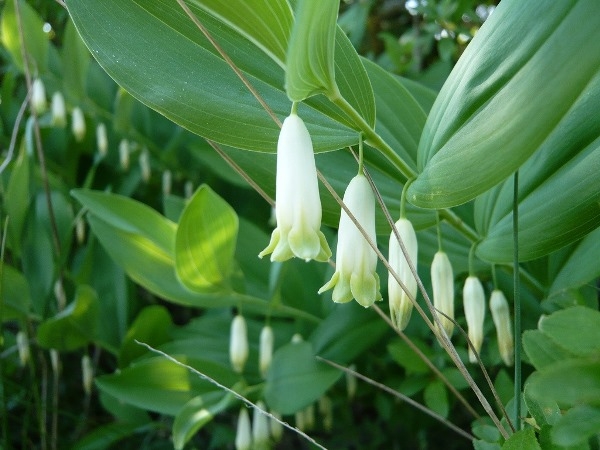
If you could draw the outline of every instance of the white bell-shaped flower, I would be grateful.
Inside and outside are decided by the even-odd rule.
[[[31,105],[36,114],[41,114],[45,112],[47,108],[47,104],[45,88],[43,83],[41,79],[38,78],[33,81],[31,88],[32,88],[31,101]]]
[[[82,376],[82,383],[86,394],[89,395],[91,394],[93,385],[94,377],[94,371],[91,358],[87,355],[84,355],[81,360]]]
[[[393,323],[400,330],[404,330],[408,323],[412,313],[413,305],[407,293],[401,288],[399,284],[393,276],[389,273],[388,280],[388,290],[390,314]],[[389,249],[389,264],[403,283],[414,299],[417,293],[417,281],[411,270],[396,236],[393,230],[390,236]],[[410,221],[405,218],[401,218],[396,222],[395,226],[407,252],[408,257],[416,269],[417,265],[418,244],[415,231]]]
[[[126,171],[129,169],[130,161],[130,150],[129,143],[126,139],[122,139],[119,144],[119,159],[122,170]]]
[[[354,297],[363,307],[368,307],[381,298],[379,290],[379,278],[376,272],[377,254],[345,211],[342,209],[339,225],[336,259],[336,270],[330,281],[320,288],[319,293],[333,288],[332,298],[334,302],[341,303],[350,302]],[[344,194],[343,201],[346,206],[363,228],[372,242],[376,242],[375,223],[375,198],[369,182],[364,175],[359,174],[351,180]]]
[[[485,295],[483,287],[478,278],[474,276],[468,276],[463,289],[463,304],[468,330],[468,336],[476,352],[480,352],[484,336],[483,329],[485,314]],[[477,357],[469,345],[469,360],[472,364],[477,362]]]
[[[57,127],[64,127],[66,124],[66,109],[64,97],[60,91],[53,93],[51,105],[52,117],[52,124]]]
[[[280,133],[277,148],[276,199],[276,212],[277,226],[273,232],[268,246],[260,253],[259,258],[271,253],[271,260],[282,262],[295,256],[305,260],[327,261],[331,255],[326,239],[320,229],[322,212],[318,186],[316,167],[312,143],[308,130],[300,117],[293,112],[284,121]]]
[[[272,327],[266,324],[261,331],[260,335],[259,344],[259,366],[260,372],[263,378],[266,378],[267,372],[271,364],[273,352],[274,342],[274,335]]]
[[[446,253],[442,251],[438,251],[435,255],[431,267],[431,277],[433,293],[433,303],[435,308],[443,313],[450,318],[454,320],[454,282],[452,266]],[[444,316],[438,315],[441,324],[449,338],[451,337],[454,329],[454,323]]]
[[[507,300],[502,291],[496,289],[492,293],[490,299],[490,308],[494,324],[496,329],[499,352],[504,363],[508,366],[513,366],[514,348],[514,343],[509,306]]]
[[[250,450],[252,446],[252,434],[250,420],[248,412],[246,407],[242,407],[239,414],[238,418],[236,435],[235,440],[235,446],[236,450]]]
[[[99,155],[103,158],[107,155],[108,151],[108,142],[107,131],[106,127],[104,123],[99,123],[96,128],[96,135],[97,147]]]
[[[267,450],[269,447],[269,440],[270,436],[269,427],[269,417],[263,413],[266,409],[265,403],[259,400],[256,404],[257,408],[254,408],[253,413],[252,429],[253,449],[258,450]]]
[[[71,126],[72,132],[77,142],[81,142],[84,138],[86,133],[86,128],[85,119],[82,111],[79,107],[75,107],[72,112],[72,122]]]
[[[242,373],[248,357],[249,350],[248,345],[247,328],[245,320],[242,315],[237,315],[232,321],[230,333],[230,359],[232,366],[237,373]]]

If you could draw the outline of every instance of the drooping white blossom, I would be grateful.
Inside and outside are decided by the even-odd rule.
[[[236,450],[250,450],[252,446],[252,434],[250,420],[248,412],[246,407],[242,407],[238,416],[237,429],[235,440],[235,446]]]
[[[261,331],[259,341],[259,365],[260,373],[264,379],[271,364],[273,352],[274,340],[274,336],[273,331],[271,326],[265,325]]]
[[[59,127],[64,127],[66,124],[66,109],[64,97],[60,91],[56,91],[53,95],[51,105],[52,119],[52,125]]]
[[[37,78],[33,82],[31,88],[32,88],[31,101],[31,105],[35,113],[39,115],[45,112],[47,108],[47,102],[45,88],[43,83],[41,79]]]
[[[502,291],[497,289],[492,292],[490,299],[490,308],[497,335],[498,346],[499,352],[504,363],[508,366],[512,366],[514,362],[514,345],[512,327],[509,306],[506,298]]]
[[[71,126],[72,132],[77,142],[81,142],[84,138],[86,133],[86,128],[85,119],[82,111],[79,107],[75,107],[72,112],[72,122]]]
[[[484,336],[483,331],[483,327],[485,315],[485,294],[482,284],[476,276],[468,276],[465,282],[463,290],[463,303],[468,332],[468,337],[478,355],[480,352]],[[469,345],[469,359],[471,363],[476,363],[477,359],[475,354]]]
[[[450,318],[450,320],[442,315],[438,315],[441,323],[449,338],[453,334],[454,324],[451,319],[454,319],[454,280],[452,267],[449,259],[446,253],[442,251],[438,251],[435,255],[431,267],[431,277],[433,293],[433,303],[435,308],[443,313]]]
[[[249,350],[248,345],[247,328],[245,320],[241,314],[234,317],[231,325],[230,336],[230,345],[229,349],[230,359],[232,366],[237,373],[242,373],[248,357]]]

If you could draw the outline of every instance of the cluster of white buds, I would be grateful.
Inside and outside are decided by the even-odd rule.
[[[405,291],[391,274],[388,275],[388,290],[390,313],[393,324],[400,330],[404,330],[408,324],[413,308],[413,304],[410,298],[416,299],[417,289],[417,281],[410,268],[409,263],[403,252],[397,237],[392,229],[389,244],[389,264],[406,288],[408,293]],[[415,231],[410,221],[405,218],[401,218],[396,222],[395,227],[407,253],[408,258],[412,263],[416,271],[417,264],[418,245]]]
[[[381,298],[379,290],[379,277],[376,272],[377,256],[375,251],[344,209],[342,210],[339,225],[336,258],[336,269],[332,277],[318,292],[320,293],[333,288],[332,298],[334,302],[341,303],[350,302],[354,297],[361,306],[368,307]],[[358,174],[350,182],[344,194],[343,202],[372,242],[376,243],[375,222],[375,198],[369,182],[363,174]]]
[[[277,226],[273,232],[268,246],[260,253],[259,258],[271,253],[271,261],[283,262],[295,256],[305,260],[327,261],[331,255],[325,236],[320,230],[322,214],[315,160],[311,138],[303,120],[293,111],[283,122],[277,145],[276,200],[276,210]]]
[[[51,105],[52,119],[52,125],[56,126],[61,128],[66,126],[66,109],[64,97],[60,91],[56,91],[53,95]]]
[[[47,108],[47,104],[46,93],[44,85],[41,79],[37,78],[33,82],[31,87],[32,91],[31,98],[31,105],[34,112],[37,115],[43,114]]]
[[[261,375],[265,379],[269,368],[271,364],[273,352],[274,344],[274,334],[271,326],[265,325],[261,331],[260,335],[259,344],[259,368]]]
[[[101,158],[107,157],[108,149],[108,142],[107,131],[106,127],[104,123],[99,123],[96,128],[96,139],[98,152]]]
[[[86,133],[86,125],[84,116],[82,111],[79,107],[75,107],[72,111],[72,118],[71,129],[74,136],[77,142],[81,142],[84,138]]]
[[[120,165],[123,171],[127,171],[129,169],[130,161],[130,148],[129,143],[126,139],[122,139],[119,144],[119,157]]]
[[[238,373],[242,373],[248,357],[249,350],[248,345],[247,328],[245,320],[242,315],[236,315],[232,321],[230,333],[230,344],[229,351],[230,359],[233,369]]]
[[[499,352],[504,363],[508,366],[513,366],[514,348],[513,336],[509,306],[507,300],[502,291],[495,289],[492,293],[490,299],[490,308],[493,321],[496,329]]]
[[[470,345],[468,350],[469,356],[469,361],[476,364],[477,360],[476,352],[478,355],[482,346],[484,334],[483,329],[485,314],[485,295],[483,287],[479,279],[475,276],[468,276],[465,282],[463,290],[463,303],[468,332],[468,337],[474,349],[474,352]]]
[[[449,259],[446,253],[442,251],[438,251],[435,255],[431,267],[431,278],[433,293],[433,303],[434,307],[445,315],[438,314],[439,320],[448,337],[452,336],[454,324],[450,319],[454,319],[454,280],[452,267]]]

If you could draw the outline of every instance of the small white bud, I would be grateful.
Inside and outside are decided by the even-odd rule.
[[[496,329],[499,352],[504,363],[508,366],[513,366],[514,348],[513,336],[509,306],[507,300],[501,290],[494,290],[491,295],[490,300],[490,308],[494,324]]]
[[[52,369],[55,374],[59,374],[60,372],[61,367],[59,355],[58,351],[54,349],[50,349],[49,353],[50,355],[51,365]]]
[[[162,176],[162,191],[164,196],[166,196],[170,195],[172,187],[172,172],[168,169],[163,171]]]
[[[306,429],[306,424],[305,419],[304,410],[300,410],[295,413],[295,425],[297,429],[301,431],[305,431]]]
[[[108,140],[106,126],[102,123],[98,123],[96,130],[96,135],[97,147],[99,155],[103,158],[107,155],[108,151]]]
[[[82,111],[79,107],[75,107],[72,112],[72,125],[71,123],[72,132],[77,142],[81,142],[84,138],[86,133],[86,128],[85,119]]]
[[[274,344],[274,335],[271,326],[265,325],[261,331],[260,337],[259,348],[259,365],[260,373],[264,379],[271,364]]]
[[[253,439],[253,448],[256,450],[269,448],[269,418],[262,412],[259,409],[264,411],[266,407],[262,401],[257,401],[256,406],[260,409],[254,408],[253,413],[252,431]]]
[[[435,253],[431,268],[431,277],[433,292],[433,301],[434,307],[452,319],[454,319],[454,280],[452,267],[447,255],[445,252],[439,251]],[[448,336],[451,337],[454,329],[454,323],[442,315],[438,315],[441,323]]]
[[[61,311],[65,308],[67,301],[66,296],[62,282],[60,279],[57,279],[54,284],[54,294],[57,301],[58,310]]]
[[[271,418],[270,423],[271,435],[274,441],[276,442],[280,441],[283,435],[283,430],[284,432],[283,426],[280,422],[276,420]],[[281,415],[278,413],[274,411],[270,411],[273,416],[278,419],[281,420]]]
[[[300,333],[296,333],[292,336],[291,341],[291,343],[295,344],[303,342],[303,338],[301,334]]]
[[[130,160],[130,154],[129,143],[126,139],[122,139],[119,144],[119,157],[121,168],[125,171],[129,170]]]
[[[63,96],[61,92],[58,91],[53,94],[51,106],[52,110],[52,124],[57,127],[61,127],[61,128],[66,126],[66,112],[65,101]]]
[[[76,220],[75,227],[75,232],[77,241],[80,245],[84,243],[85,239],[85,222],[82,216],[78,216]]]
[[[248,413],[246,407],[242,407],[238,419],[237,426],[237,430],[235,440],[235,446],[236,450],[250,450],[252,445],[252,434],[250,421]]]
[[[465,316],[467,323],[468,337],[478,355],[480,352],[483,340],[483,327],[485,315],[485,295],[483,287],[478,278],[474,276],[468,276],[463,289],[463,301]],[[477,362],[476,355],[469,346],[469,360],[472,364]]]
[[[16,336],[16,342],[20,363],[22,367],[26,366],[30,358],[30,351],[29,342],[27,334],[23,331],[19,331]]]
[[[184,184],[184,194],[186,199],[188,199],[192,197],[194,193],[194,187],[193,183],[189,180]]]
[[[356,376],[348,372],[346,372],[345,375],[346,379],[346,383],[347,393],[348,399],[352,400],[354,397],[356,393],[357,389],[357,381]],[[349,366],[349,370],[350,369],[354,371],[356,370],[356,366],[353,364]]]
[[[141,172],[142,180],[146,183],[150,181],[151,175],[150,157],[148,151],[145,147],[140,154],[139,159],[139,164]]]
[[[41,114],[45,112],[47,108],[47,104],[45,88],[43,83],[41,79],[38,78],[33,81],[32,86],[31,104],[32,108],[36,115]]]
[[[333,405],[332,401],[328,396],[324,395],[319,400],[319,412],[322,418],[323,424],[324,429],[328,431],[332,430],[333,424]]]
[[[232,366],[237,373],[242,373],[248,357],[248,342],[246,322],[242,315],[237,315],[233,320],[231,325],[230,340],[230,359]]]
[[[84,355],[81,360],[82,374],[82,383],[86,394],[90,395],[92,390],[94,375],[94,371],[92,365],[91,359],[88,355]]]
[[[315,422],[315,411],[314,404],[309,404],[304,410],[304,414],[305,426],[306,430],[310,430],[314,428]]]

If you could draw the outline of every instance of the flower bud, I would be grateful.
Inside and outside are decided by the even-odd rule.
[[[106,127],[103,123],[99,123],[96,128],[96,136],[97,146],[98,152],[101,158],[103,158],[107,155],[108,151],[108,140]]]
[[[72,132],[77,142],[81,142],[84,138],[86,133],[86,128],[85,119],[82,111],[79,107],[75,107],[72,112],[72,125],[71,123]]]
[[[379,278],[376,272],[377,254],[354,223],[342,208],[339,226],[336,259],[336,270],[329,282],[319,289],[318,294],[333,288],[332,298],[334,302],[341,303],[350,302],[354,297],[363,307],[368,307],[381,298],[379,290]],[[343,202],[364,230],[372,242],[376,243],[375,224],[375,198],[369,183],[364,175],[359,174],[350,181],[343,198]]]
[[[53,94],[52,99],[51,107],[52,111],[52,125],[59,127],[64,127],[66,124],[66,112],[65,101],[63,96],[61,92],[58,91]]]
[[[192,182],[193,181],[188,180],[184,185],[184,194],[186,199],[188,199],[192,197],[194,193],[194,186]]]
[[[275,442],[279,442],[282,438],[284,429],[283,430],[283,425],[279,422],[281,419],[281,415],[274,411],[270,411],[273,416],[279,420],[276,420],[271,418],[270,423],[271,436]]]
[[[390,312],[392,321],[399,330],[404,330],[409,322],[413,308],[413,304],[408,295],[400,286],[394,277],[390,274],[388,277],[388,289]],[[405,286],[413,299],[416,299],[417,291],[417,281],[411,270],[396,236],[393,230],[390,236],[389,249],[389,264],[394,271]],[[396,222],[395,226],[407,252],[408,257],[413,264],[416,270],[417,265],[418,247],[416,234],[410,221],[404,218],[402,218]]]
[[[36,115],[39,115],[45,112],[47,108],[47,104],[45,88],[43,83],[41,79],[37,78],[33,81],[32,85],[31,106]]]
[[[166,196],[170,195],[172,187],[172,172],[168,169],[163,171],[162,176],[162,192],[164,196]]]
[[[235,446],[236,450],[250,450],[252,445],[252,434],[249,416],[248,412],[246,407],[242,407],[239,414],[237,425],[237,430],[235,440]]]
[[[54,294],[57,301],[58,310],[61,311],[65,308],[67,301],[66,296],[62,282],[60,279],[57,279],[54,284]]]
[[[86,394],[90,396],[92,389],[94,376],[94,372],[91,359],[88,355],[84,355],[81,360],[82,374],[82,383]]]
[[[242,373],[247,360],[249,351],[248,346],[247,329],[245,320],[242,315],[237,315],[232,322],[230,336],[230,359],[232,366],[237,373]]]
[[[125,171],[129,170],[130,160],[130,154],[129,143],[126,139],[122,139],[119,144],[119,156],[121,168]]]
[[[305,429],[307,430],[311,430],[314,428],[315,424],[315,413],[314,404],[309,404],[303,411],[304,415]]]
[[[49,353],[50,355],[51,366],[53,371],[55,374],[59,374],[61,369],[60,359],[58,351],[54,349],[50,349]]]
[[[483,287],[478,278],[474,276],[468,276],[463,289],[463,302],[466,321],[467,321],[468,335],[470,341],[475,350],[474,353],[470,346],[468,350],[469,356],[469,361],[476,364],[477,360],[475,352],[480,353],[483,340],[483,327],[485,315],[485,295]]]
[[[297,429],[301,431],[305,431],[306,429],[304,410],[300,410],[295,413],[295,425]]]
[[[80,245],[84,243],[85,239],[85,222],[82,216],[78,216],[75,223],[75,232],[77,241]]]
[[[445,252],[439,251],[435,253],[431,268],[431,277],[433,293],[433,301],[434,307],[452,319],[454,319],[454,281],[452,267],[447,255]],[[441,324],[449,337],[451,337],[453,332],[454,326],[453,322],[442,315],[438,315]]]
[[[319,400],[319,412],[322,418],[324,430],[331,431],[333,424],[333,407],[332,400],[328,396],[324,395]]]
[[[253,441],[253,449],[257,450],[264,449],[268,449],[269,445],[269,418],[261,411],[265,411],[265,405],[261,400],[256,403],[257,408],[254,408],[253,413],[252,431]]]
[[[293,112],[283,122],[277,145],[276,202],[277,227],[273,232],[268,246],[260,253],[259,258],[271,253],[271,261],[283,262],[295,256],[308,261],[312,259],[324,262],[330,258],[331,253],[325,237],[320,230],[322,214],[316,167],[312,143],[308,130],[300,117]]]
[[[303,342],[303,338],[301,334],[300,333],[296,333],[292,336],[291,341],[291,343],[295,343],[294,344]]]
[[[16,336],[16,342],[20,363],[22,367],[26,366],[30,358],[30,351],[29,342],[27,334],[23,331],[19,331]]]
[[[501,290],[494,290],[491,295],[490,300],[490,308],[494,324],[496,329],[499,352],[504,363],[508,366],[513,366],[514,348],[513,336],[509,306],[507,300]]]
[[[346,383],[347,393],[348,399],[351,400],[355,397],[357,389],[357,379],[355,375],[349,372],[345,372]],[[349,367],[352,371],[356,371],[356,366],[352,363]]]
[[[274,341],[274,335],[271,326],[265,325],[261,331],[260,337],[259,348],[259,365],[260,373],[264,379],[271,364],[273,351]]]
[[[151,175],[150,157],[148,151],[145,147],[140,154],[138,162],[140,167],[142,180],[146,183],[150,181]]]

